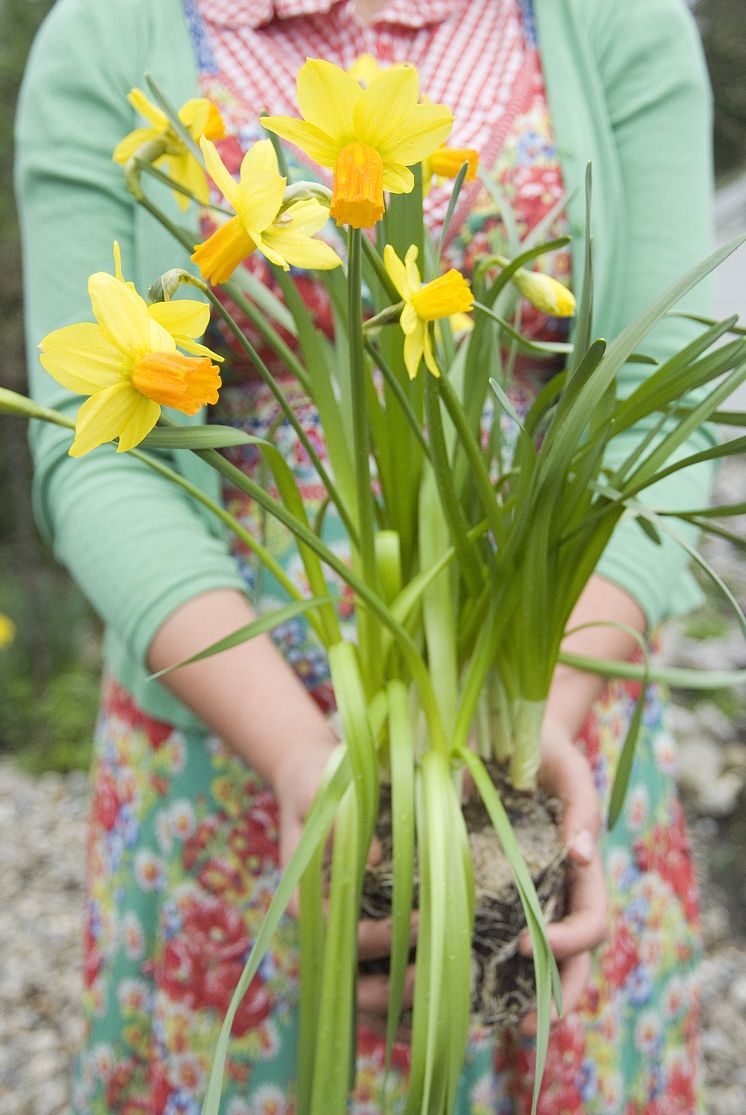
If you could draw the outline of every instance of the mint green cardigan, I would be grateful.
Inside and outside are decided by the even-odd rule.
[[[587,161],[593,161],[596,260],[595,333],[611,339],[660,292],[709,251],[711,241],[710,96],[696,33],[682,0],[534,0],[539,38],[560,160],[568,189],[582,185]],[[35,41],[21,95],[17,120],[17,190],[23,237],[30,381],[33,395],[46,404],[74,411],[80,403],[40,368],[36,346],[47,331],[91,317],[85,282],[90,272],[112,269],[112,241],[120,241],[125,274],[144,292],[152,279],[170,267],[189,263],[167,233],[129,198],[111,154],[116,142],[137,124],[125,95],[150,71],[177,105],[197,93],[195,58],[180,0],[58,0]],[[39,424],[30,433],[36,462],[35,509],[41,529],[105,621],[107,665],[148,712],[187,728],[200,722],[159,683],[147,680],[146,655],[154,634],[171,613],[198,593],[242,584],[219,527],[179,491],[131,457],[106,446],[78,461],[68,457],[69,435],[58,427]],[[697,601],[685,554],[673,541],[656,547],[634,523],[622,521],[598,568],[640,602],[651,626]],[[701,506],[707,499],[711,471],[701,466],[665,480],[654,498],[667,506]],[[692,337],[689,322],[666,319],[644,348],[662,358]],[[194,457],[176,454],[175,468],[216,495],[216,478]],[[571,232],[580,239],[583,229],[582,188],[570,209]],[[700,287],[683,304],[702,313],[711,311],[709,291]],[[643,365],[627,366],[620,387],[628,393],[646,372]],[[691,453],[712,443],[705,428],[692,435],[685,449]],[[158,204],[178,218],[170,193],[158,188]],[[582,252],[574,251],[575,285],[581,282]]]

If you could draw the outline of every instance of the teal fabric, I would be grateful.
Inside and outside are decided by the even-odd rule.
[[[582,185],[588,160],[593,161],[596,253],[596,332],[610,338],[710,248],[709,93],[695,30],[681,0],[534,0],[538,31],[560,158],[568,189],[581,188],[570,208],[572,233],[583,235]],[[23,238],[30,378],[33,395],[48,405],[77,409],[79,397],[72,397],[42,370],[35,354],[40,339],[50,330],[91,317],[85,286],[92,271],[112,270],[111,241],[120,241],[125,274],[142,290],[168,267],[189,265],[183,253],[147,213],[133,206],[111,154],[116,141],[138,124],[125,96],[149,71],[177,105],[197,93],[195,60],[179,0],[58,0],[35,42],[21,95],[17,120],[17,186]],[[160,683],[147,681],[145,658],[154,634],[170,614],[199,592],[242,585],[222,534],[211,517],[134,459],[107,446],[75,462],[67,456],[68,436],[56,427],[38,426],[31,433],[36,464],[35,505],[39,525],[107,624],[106,658],[113,673],[147,712],[187,729],[199,723]],[[693,605],[698,597],[683,552],[672,542],[657,548],[633,523],[621,523],[598,569],[640,601],[650,624]],[[667,480],[649,498],[669,506],[700,506],[706,501],[712,470],[704,465]],[[659,358],[681,346],[692,333],[690,324],[670,318],[644,346]],[[217,498],[217,481],[195,458],[176,455],[174,466]],[[711,293],[702,286],[682,304],[705,313],[711,312]],[[712,445],[713,433],[703,428],[687,440],[686,453]],[[630,392],[646,369],[630,364],[621,377],[621,391]],[[158,190],[158,203],[176,222],[184,220],[166,190]],[[582,253],[575,251],[576,285],[581,282]],[[621,460],[629,442],[615,451]]]

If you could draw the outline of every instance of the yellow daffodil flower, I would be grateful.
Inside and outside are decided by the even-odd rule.
[[[538,309],[543,312],[557,317],[571,317],[575,314],[576,300],[571,291],[557,279],[541,272],[519,268],[511,278],[522,295]]]
[[[400,64],[384,71],[365,88],[348,72],[324,60],[308,59],[299,71],[297,79],[297,100],[303,119],[281,116],[264,117],[261,122],[269,130],[298,146],[320,165],[334,169],[334,186],[330,213],[340,225],[345,223],[355,228],[370,228],[381,218],[384,211],[383,192],[408,193],[414,188],[414,177],[409,167],[422,161],[441,145],[451,130],[453,118],[447,106],[419,103],[419,78],[415,67]]]
[[[216,402],[221,381],[218,367],[211,361],[221,358],[192,340],[208,326],[209,306],[190,299],[147,305],[130,283],[124,281],[119,263],[115,277],[102,271],[89,277],[88,287],[95,323],[80,323],[58,329],[47,335],[40,344],[42,365],[59,383],[76,393],[90,396],[77,413],[75,438],[69,452],[74,458],[118,437],[120,452],[136,447],[157,423],[163,405],[193,416],[204,404]],[[200,349],[200,355],[187,356],[177,351],[177,339]]]
[[[272,263],[287,270],[291,265],[311,269],[333,269],[341,264],[340,258],[330,245],[314,238],[329,219],[329,209],[316,198],[308,197],[283,206],[286,180],[279,172],[277,156],[270,140],[259,141],[248,150],[242,161],[239,182],[235,181],[221,160],[213,143],[203,137],[201,144],[209,174],[236,212],[205,241],[196,247],[192,258],[207,281],[217,284],[226,281],[241,262],[256,250]]]
[[[152,142],[163,146],[163,153],[153,160],[154,165],[164,164],[163,168],[173,180],[188,190],[204,205],[209,199],[204,171],[195,157],[172,127],[166,115],[136,86],[128,95],[129,102],[138,113],[150,122],[150,126],[135,129],[120,141],[112,156],[115,162],[124,165],[146,144]],[[196,143],[204,136],[209,139],[221,139],[225,134],[223,121],[218,109],[207,98],[195,98],[187,101],[178,111],[179,119]],[[190,198],[177,191],[172,191],[181,209],[187,209]]]
[[[429,192],[434,177],[442,178],[455,179],[465,162],[468,166],[464,181],[472,181],[476,176],[478,165],[478,152],[474,149],[464,149],[441,146],[423,161],[422,167],[423,175],[423,192],[426,197]]]
[[[0,650],[12,643],[15,637],[16,629],[15,624],[5,615],[0,612]]]
[[[404,361],[410,379],[415,379],[423,356],[427,369],[436,377],[441,374],[434,356],[431,323],[455,314],[462,314],[472,310],[474,296],[465,278],[455,269],[423,285],[417,263],[418,249],[416,245],[409,246],[403,263],[391,245],[387,244],[384,249],[384,263],[389,276],[404,302],[400,323],[404,336]]]

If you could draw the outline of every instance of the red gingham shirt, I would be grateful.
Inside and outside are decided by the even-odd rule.
[[[347,69],[363,53],[371,53],[383,65],[410,61],[420,72],[421,92],[433,102],[447,104],[456,117],[448,143],[452,146],[477,148],[484,168],[492,165],[535,76],[535,65],[529,61],[518,0],[392,0],[366,25],[355,16],[354,0],[199,0],[199,12],[210,38],[216,74],[224,95],[217,98],[227,110],[229,130],[241,137],[242,147],[260,136],[255,120],[261,111],[299,116],[295,100],[295,78],[306,57],[321,57]],[[437,226],[444,217],[450,189],[435,190],[428,200],[430,226]],[[210,73],[202,73],[203,89],[210,93]]]

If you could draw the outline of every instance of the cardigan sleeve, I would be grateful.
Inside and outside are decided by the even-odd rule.
[[[617,289],[610,335],[634,319],[671,284],[712,251],[711,94],[696,28],[681,0],[624,0],[624,4],[597,4],[594,50],[604,88],[622,185],[620,226],[626,230],[625,243],[618,245],[625,257],[624,280]],[[698,602],[686,551],[671,537],[656,546],[631,519],[622,519],[598,567],[598,572],[625,588],[641,605],[651,625]],[[684,469],[640,495],[642,501],[669,509],[701,507],[707,504],[714,471],[710,463]],[[690,341],[702,328],[682,319],[667,316],[640,346],[661,362]],[[706,279],[675,308],[710,315],[713,309],[712,283]],[[647,430],[642,424],[613,440],[607,464],[619,465]],[[680,459],[715,444],[713,428],[704,426],[694,432],[677,454]],[[627,396],[650,372],[646,365],[628,364],[619,377],[620,395]],[[674,520],[675,532],[690,544],[696,542],[696,528]],[[597,332],[608,328],[607,322],[597,322]]]
[[[31,393],[41,402],[74,414],[83,399],[66,391],[40,368],[38,342],[48,331],[92,317],[87,294],[87,276],[98,270],[113,271],[112,242],[120,242],[125,274],[135,275],[134,205],[123,186],[122,171],[111,159],[114,146],[136,123],[125,96],[131,86],[142,81],[141,65],[147,55],[148,20],[142,3],[91,4],[84,0],[59,0],[36,38],[23,84],[16,124],[17,155],[16,183],[22,233]],[[40,422],[30,431],[35,467],[35,507],[40,527],[118,641],[142,664],[159,625],[184,602],[203,591],[242,585],[226,545],[177,488],[129,455],[106,445],[78,461],[68,457],[69,432]],[[176,246],[161,270],[181,261]]]

